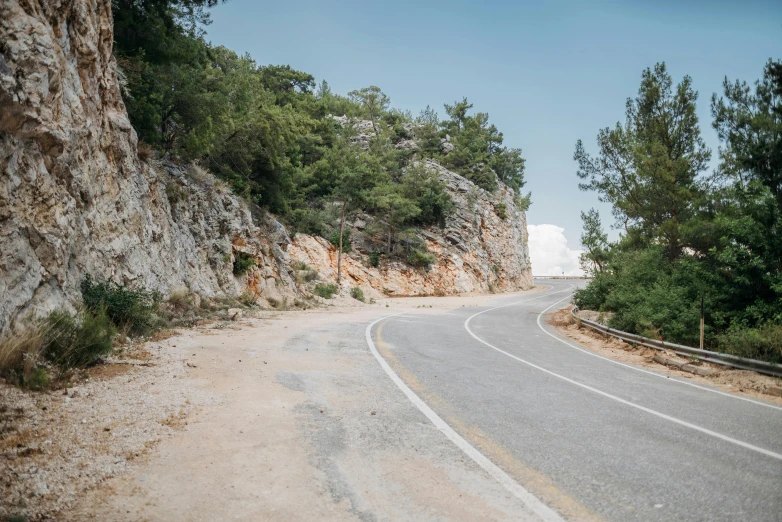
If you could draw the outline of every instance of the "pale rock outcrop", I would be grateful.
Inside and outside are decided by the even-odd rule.
[[[0,3],[0,230],[0,332],[20,318],[74,303],[80,296],[79,284],[86,274],[132,284],[137,283],[162,292],[185,286],[206,296],[239,293],[248,288],[268,298],[296,294],[296,285],[287,272],[285,247],[289,239],[282,226],[270,219],[255,219],[246,204],[208,179],[197,179],[175,166],[143,163],[137,158],[136,139],[120,95],[112,52],[112,20],[109,0],[32,1],[6,0]],[[232,277],[232,257],[240,250],[256,256],[256,266],[243,278]]]
[[[2,0],[0,8],[0,334],[28,315],[40,315],[58,307],[71,307],[80,297],[80,283],[87,274],[166,293],[185,287],[205,297],[252,293],[274,304],[311,294],[292,277],[291,256],[319,270],[322,279],[334,280],[336,250],[324,239],[298,235],[291,240],[283,226],[258,208],[252,208],[198,168],[138,159],[136,138],[121,98],[112,50],[112,21],[110,0]],[[383,262],[378,270],[369,265],[365,251],[345,256],[346,290],[359,284],[372,295],[421,295],[531,287],[525,216],[514,206],[512,194],[505,187],[492,195],[432,162],[457,204],[444,229],[435,227],[419,231],[429,250],[438,257],[430,270],[412,268],[400,261]],[[367,146],[374,135],[370,122],[336,117],[340,123],[357,125],[357,146]],[[256,261],[246,274],[236,277],[232,274],[233,261],[241,251]],[[367,225],[368,218],[353,223],[359,232]],[[501,219],[498,205],[505,205],[507,219]],[[414,151],[415,142],[403,146]]]
[[[506,291],[528,288],[533,285],[527,243],[526,218],[524,212],[516,208],[512,191],[503,186],[494,194],[484,191],[465,178],[450,171],[429,160],[425,166],[438,172],[455,204],[455,210],[446,220],[445,228],[431,227],[418,231],[426,244],[428,251],[436,255],[437,262],[427,269],[415,268],[395,259],[382,263],[376,269],[369,265],[366,249],[343,256],[343,293],[352,286],[360,286],[369,297],[378,297],[384,294],[398,296],[443,295],[456,293],[484,291]],[[317,270],[324,279],[332,280],[336,279],[337,251],[327,240],[297,233],[288,249],[290,257]],[[361,245],[361,230],[367,225],[362,219],[354,222],[354,245]]]

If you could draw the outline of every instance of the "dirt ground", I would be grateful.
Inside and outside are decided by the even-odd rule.
[[[66,390],[34,393],[0,383],[0,518],[22,515],[28,520],[318,520],[372,519],[368,506],[380,507],[390,518],[460,518],[506,520],[525,518],[517,500],[451,445],[398,393],[366,348],[363,330],[372,319],[399,312],[432,313],[486,304],[492,295],[389,299],[371,305],[340,298],[328,307],[303,311],[260,311],[256,317],[180,331],[173,337],[132,347],[89,372],[89,376]],[[400,507],[398,495],[411,499]]]
[[[782,398],[768,394],[770,388],[782,386],[782,379],[747,371],[704,362],[702,366],[713,371],[713,375],[706,377],[697,375],[657,363],[652,359],[659,351],[644,347],[634,346],[614,338],[604,336],[586,327],[579,327],[571,316],[570,306],[547,315],[546,319],[548,323],[556,327],[562,335],[582,346],[606,357],[626,363],[648,368],[663,373],[700,383],[714,386],[726,392],[766,401],[782,406]],[[590,319],[596,320],[596,312],[591,312]],[[674,355],[667,356],[679,360],[685,359]]]

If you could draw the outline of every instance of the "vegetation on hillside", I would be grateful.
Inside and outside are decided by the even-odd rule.
[[[503,147],[503,137],[485,113],[470,113],[473,106],[466,99],[444,107],[448,118],[440,122],[437,113],[428,107],[418,117],[391,107],[389,97],[376,86],[362,87],[343,96],[333,92],[325,81],[317,85],[313,76],[284,65],[258,65],[252,58],[206,42],[204,29],[209,23],[208,9],[217,0],[150,0],[143,2],[123,0],[114,3],[115,47],[127,110],[141,141],[163,153],[187,161],[195,161],[230,183],[234,192],[271,211],[294,229],[329,238],[338,226],[340,212],[367,211],[375,213],[387,227],[380,233],[387,253],[406,255],[398,242],[399,233],[413,226],[442,225],[453,206],[438,177],[415,167],[411,159],[434,159],[487,190],[495,190],[499,179],[514,190],[523,206],[530,201],[519,193],[524,184],[524,162],[520,150]],[[351,124],[342,125],[330,115],[369,120],[374,136],[365,147],[355,146],[356,130]],[[420,148],[417,152],[395,145],[414,136]],[[450,142],[445,155],[442,142]]]
[[[706,173],[711,151],[704,145],[695,111],[697,95],[688,76],[675,86],[663,63],[644,71],[637,98],[628,101],[626,122],[598,132],[598,154],[591,156],[579,140],[575,154],[582,189],[596,191],[602,201],[612,203],[615,226],[623,231],[620,241],[609,244],[596,211],[581,214],[584,221],[582,267],[595,278],[576,294],[576,303],[583,308],[615,312],[610,325],[631,332],[697,346],[699,341],[700,299],[705,298],[706,348],[782,363],[782,135],[782,61],[768,61],[761,79],[752,86],[725,78],[723,95],[712,95],[711,110],[721,143],[719,167],[713,173]]]

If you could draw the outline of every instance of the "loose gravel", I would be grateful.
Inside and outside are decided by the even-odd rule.
[[[23,391],[0,380],[0,519],[23,517],[28,520],[61,519],[60,513],[66,511],[84,493],[107,479],[125,471],[131,461],[144,455],[158,442],[172,435],[185,424],[187,415],[196,408],[215,402],[216,398],[197,388],[191,380],[183,379],[190,369],[184,347],[188,333],[183,336],[130,349],[125,357],[114,358],[90,370],[87,377],[67,388],[46,392]]]

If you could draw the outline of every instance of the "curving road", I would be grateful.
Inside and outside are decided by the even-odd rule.
[[[545,281],[548,291],[498,299],[493,307],[461,308],[442,315],[397,315],[374,322],[367,330],[367,341],[386,372],[435,425],[467,454],[529,507],[542,520],[669,520],[782,521],[782,408],[761,401],[747,400],[709,388],[605,359],[559,338],[552,328],[539,320],[542,312],[566,302],[575,285],[565,281]]]

